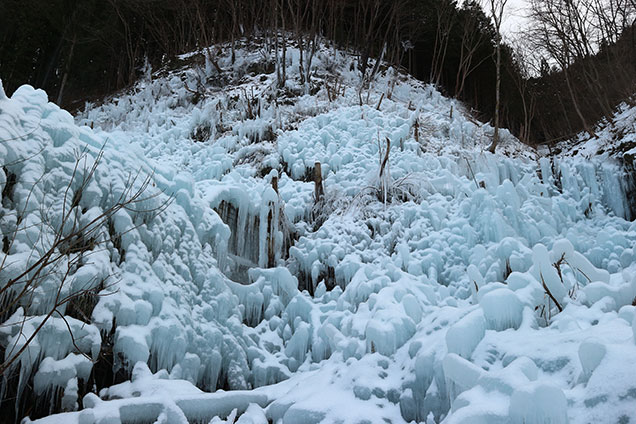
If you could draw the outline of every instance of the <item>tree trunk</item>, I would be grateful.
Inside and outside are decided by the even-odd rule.
[[[74,35],[71,45],[64,73],[58,94],[56,102],[60,107],[62,103],[63,94],[65,86],[66,85],[71,68],[71,65],[74,53],[74,49],[76,44],[77,37],[78,36]]]
[[[574,93],[572,85],[569,77],[569,73],[566,67],[564,67],[563,70],[564,75],[567,87],[571,97],[575,111],[581,122],[585,131],[592,137],[596,137],[596,135],[592,129],[589,126],[581,110],[580,109],[579,104]]]
[[[496,101],[494,119],[494,131],[492,143],[488,149],[491,153],[494,153],[498,144],[499,140],[499,123],[500,101],[500,93],[501,71],[501,41],[498,36],[496,52],[496,88],[495,86],[496,94]]]

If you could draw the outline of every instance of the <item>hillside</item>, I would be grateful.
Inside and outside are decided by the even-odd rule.
[[[473,119],[462,104],[382,63],[374,80],[361,83],[354,55],[323,44],[315,54],[309,80],[299,72],[300,53],[293,45],[287,52],[287,84],[278,88],[273,56],[264,43],[238,46],[234,63],[229,45],[214,47],[221,74],[201,52],[180,56],[178,63],[147,75],[130,90],[88,107],[75,118],[48,101],[45,92],[24,85],[8,99],[0,89],[0,136],[3,244],[0,341],[6,360],[33,336],[2,382],[2,413],[31,417],[36,423],[365,423],[629,423],[636,419],[636,225],[632,221],[622,164],[602,155],[542,155],[522,144],[505,130],[496,155],[486,152],[494,129]],[[40,257],[59,258],[36,274]],[[71,246],[58,242],[76,231]],[[315,185],[317,162],[323,193]]]

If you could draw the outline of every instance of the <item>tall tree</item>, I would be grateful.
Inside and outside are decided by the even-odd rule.
[[[494,153],[499,141],[500,112],[501,102],[501,54],[502,44],[501,27],[505,8],[508,0],[489,0],[490,13],[493,20],[496,31],[496,81],[495,94],[496,98],[495,102],[494,121],[494,132],[492,142],[488,149],[492,153]]]
[[[456,98],[461,98],[468,76],[486,60],[489,59],[487,55],[478,56],[478,52],[489,39],[490,33],[486,20],[487,19],[482,10],[476,2],[472,1],[463,5],[460,11],[461,27],[461,39],[458,66],[455,82],[454,94]]]

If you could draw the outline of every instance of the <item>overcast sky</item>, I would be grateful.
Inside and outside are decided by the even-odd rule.
[[[527,11],[528,3],[526,0],[508,0],[504,14],[504,20],[502,26],[502,33],[514,37],[515,34],[527,24],[527,20],[528,10]],[[488,12],[487,5],[483,8]]]
[[[515,34],[526,25],[528,12],[527,8],[529,4],[529,0],[508,0],[504,12],[504,20],[502,26],[502,33],[506,35],[514,37]],[[490,15],[490,0],[478,0],[486,14]],[[464,0],[458,0],[458,4],[461,5]]]

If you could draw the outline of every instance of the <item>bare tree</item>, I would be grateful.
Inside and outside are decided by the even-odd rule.
[[[487,56],[482,57],[479,61],[473,62],[476,53],[479,48],[486,39],[486,33],[481,27],[478,19],[474,12],[469,9],[470,5],[464,5],[466,18],[463,24],[459,61],[455,85],[455,98],[461,97],[467,77],[485,61],[487,60]]]
[[[291,23],[299,49],[299,73],[301,82],[305,87],[306,94],[309,92],[309,88],[311,76],[311,68],[314,56],[317,48],[318,38],[318,31],[324,15],[324,4],[319,0],[287,0],[287,6],[291,17],[292,23]]]
[[[537,48],[543,49],[551,60],[556,62],[564,72],[564,78],[575,110],[584,128],[589,131],[589,127],[584,117],[575,94],[572,88],[568,68],[572,61],[574,56],[573,50],[579,49],[571,37],[572,32],[569,28],[570,24],[570,18],[564,14],[560,8],[559,0],[531,0],[531,16],[533,20],[533,26],[529,34],[533,44]]]
[[[436,28],[430,76],[430,81],[436,85],[440,84],[452,29],[455,23],[455,7],[454,3],[446,1],[441,1],[435,4],[436,22]]]
[[[521,101],[523,112],[523,121],[520,125],[518,138],[525,143],[529,143],[532,123],[535,116],[537,99],[536,93],[532,85],[532,76],[535,71],[536,67],[528,50],[527,46],[523,45],[521,41],[517,41],[513,46],[513,50],[514,60],[512,64],[515,68],[507,67],[511,78],[515,84]]]
[[[359,63],[359,69],[364,80],[369,64],[369,59],[372,53],[372,46],[368,41],[374,38],[372,36],[373,32],[377,30],[379,22],[381,10],[381,0],[357,1],[354,22],[354,29],[356,36],[356,45],[361,46],[361,51]]]
[[[494,131],[492,142],[488,149],[490,152],[494,153],[499,141],[500,111],[501,104],[500,97],[501,75],[501,47],[502,43],[501,28],[505,7],[508,1],[509,0],[489,0],[490,11],[496,32],[496,75],[495,98]]]
[[[272,0],[271,15],[271,19],[270,24],[273,31],[274,42],[277,83],[278,88],[284,88],[286,81],[286,64],[287,42],[287,33],[285,0]]]

